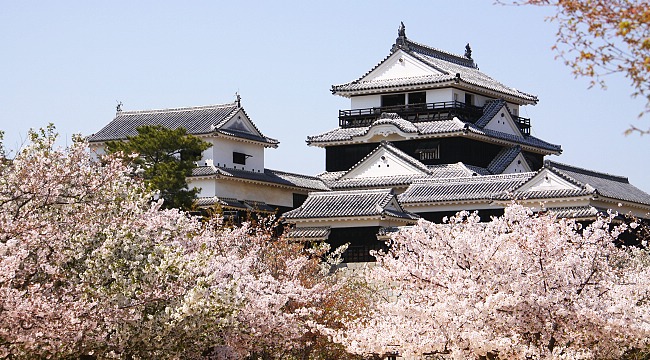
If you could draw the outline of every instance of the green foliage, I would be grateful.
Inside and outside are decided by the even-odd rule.
[[[164,201],[163,208],[176,208],[187,210],[192,208],[194,200],[199,189],[195,188],[189,189],[186,180],[195,166],[194,162],[200,160],[202,152],[209,148],[211,144],[189,134],[184,128],[170,129],[158,125],[137,127],[138,135],[127,137],[129,141],[112,141],[107,143],[107,149],[109,153],[121,152],[124,160],[132,164],[136,175],[143,178],[148,188],[152,190],[157,190]],[[138,153],[137,157],[131,156]]]

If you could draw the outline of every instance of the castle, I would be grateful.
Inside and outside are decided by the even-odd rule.
[[[626,178],[550,161],[546,156],[562,154],[562,146],[531,136],[531,120],[519,116],[521,107],[538,103],[536,96],[502,84],[479,70],[468,43],[462,56],[410,41],[402,23],[396,40],[387,56],[357,80],[331,87],[332,94],[351,99],[350,109],[340,110],[336,129],[306,138],[308,145],[325,148],[326,170],[317,176],[308,176],[264,168],[264,149],[278,147],[278,141],[263,135],[243,109],[239,100],[230,104],[149,111],[118,111],[114,120],[88,139],[92,149],[101,154],[105,141],[122,139],[135,134],[138,126],[159,124],[173,128],[184,127],[192,134],[212,143],[188,181],[191,186],[201,187],[199,206],[219,206],[233,216],[247,210],[278,211],[291,227],[287,235],[298,240],[327,241],[334,245],[351,244],[344,255],[346,263],[372,261],[369,250],[382,248],[384,238],[398,227],[415,223],[419,218],[438,221],[461,210],[477,211],[482,218],[501,215],[505,207],[515,200],[533,209],[581,220],[589,220],[608,209],[647,218],[650,211],[650,195],[630,184]]]

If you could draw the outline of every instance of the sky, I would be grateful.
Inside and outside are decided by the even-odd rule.
[[[650,193],[650,174],[647,170],[650,136],[622,135],[630,124],[649,128],[650,117],[637,118],[645,102],[631,98],[632,88],[622,75],[607,77],[607,89],[589,88],[589,79],[576,78],[552,50],[557,26],[544,20],[554,11],[550,8],[494,5],[491,0],[419,1],[211,1],[14,1],[0,0],[0,129],[5,132],[4,146],[14,153],[26,139],[28,130],[54,124],[61,136],[61,145],[69,144],[72,134],[92,135],[113,119],[117,102],[123,102],[123,110],[158,109],[228,103],[239,93],[246,112],[264,135],[280,140],[279,149],[266,149],[266,168],[313,175],[324,171],[325,149],[306,146],[306,138],[338,127],[338,110],[350,108],[349,99],[331,95],[330,86],[358,79],[388,55],[402,20],[408,39],[447,51],[463,55],[466,42],[471,44],[473,57],[482,71],[502,83],[539,97],[538,105],[522,107],[520,116],[531,118],[533,136],[562,146],[563,154],[546,158],[605,173],[627,176],[632,184]]]

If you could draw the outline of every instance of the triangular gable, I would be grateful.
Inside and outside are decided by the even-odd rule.
[[[519,192],[529,192],[541,191],[564,190],[581,190],[582,188],[578,185],[566,179],[552,171],[546,168],[545,168],[519,188],[514,191]]]
[[[514,135],[518,137],[523,137],[522,133],[512,117],[505,103],[494,115],[482,128],[509,134]]]
[[[260,137],[264,137],[258,130],[242,109],[239,109],[231,118],[221,125],[220,124],[219,129],[226,130],[234,131],[252,134]]]
[[[522,153],[520,152],[515,158],[505,169],[501,174],[521,173],[526,172],[531,172],[532,170],[529,165]]]
[[[429,172],[427,168],[415,159],[397,149],[393,149],[384,143],[383,143],[365,158],[358,163],[338,180],[365,178],[383,177],[405,175],[427,175]]]
[[[443,75],[443,73],[435,69],[409,54],[401,50],[398,50],[365,76],[359,80],[363,82],[370,81],[414,77],[436,75]]]
[[[400,212],[404,212],[404,211],[396,196],[394,195],[388,204],[384,206],[384,210],[390,210]]]

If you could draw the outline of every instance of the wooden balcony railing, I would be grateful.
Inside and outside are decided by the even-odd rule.
[[[339,110],[339,125],[342,127],[357,127],[370,125],[375,120],[383,113],[396,113],[401,117],[412,122],[417,122],[441,120],[447,120],[456,117],[466,121],[476,120],[482,113],[482,108],[455,101],[441,102],[390,106],[345,110]]]
[[[378,119],[382,113],[395,113],[404,119],[413,122],[419,122],[443,120],[450,120],[456,117],[464,121],[474,123],[480,118],[483,113],[482,107],[473,106],[457,101],[450,101],[446,102],[440,102],[391,106],[378,107],[344,110],[339,110],[339,126],[343,128],[359,127],[368,126]],[[525,136],[530,134],[530,119],[513,116],[513,118]]]

